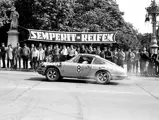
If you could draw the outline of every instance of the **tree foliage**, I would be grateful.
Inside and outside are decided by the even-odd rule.
[[[143,34],[139,33],[141,34],[137,34],[139,35],[137,36],[139,41],[140,41],[142,49],[144,47],[149,48],[149,47],[151,40],[152,34],[151,33],[147,33]]]
[[[3,26],[9,23],[9,21],[10,9],[14,2],[13,0],[2,0],[0,3],[0,27],[4,27]]]
[[[130,48],[129,47],[133,48],[140,44],[137,36],[138,32],[134,28],[132,24],[128,23],[124,20],[122,16],[124,13],[120,11],[118,5],[113,1],[115,0],[14,0],[14,3],[16,8],[20,15],[19,21],[19,25],[30,29],[40,29],[51,30],[60,31],[81,32],[85,31],[92,32],[99,32],[118,31],[118,33],[116,39],[119,44],[126,48]]]

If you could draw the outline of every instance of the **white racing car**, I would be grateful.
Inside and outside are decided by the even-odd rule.
[[[64,77],[73,78],[92,79],[92,78],[96,80],[97,83],[102,84],[106,84],[110,82],[112,80],[121,80],[126,78],[127,76],[127,74],[125,70],[121,67],[115,64],[96,55],[88,54],[78,54],[78,55],[71,59],[63,62],[45,62],[41,63],[37,70],[38,73],[45,76],[50,81],[55,81],[60,79]]]

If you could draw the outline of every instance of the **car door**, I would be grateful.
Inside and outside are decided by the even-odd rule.
[[[63,74],[62,76],[71,77],[75,77],[79,76],[79,74],[78,70],[82,69],[81,68],[80,65],[79,67],[77,63],[72,63],[66,62],[68,63],[65,62],[64,64],[66,65],[63,65],[63,71],[64,69]]]
[[[91,70],[92,66],[91,64],[81,64],[81,70],[80,77],[87,77]]]
[[[62,72],[63,70],[62,75],[62,76],[69,77],[79,77],[80,75],[81,69],[81,65],[78,64],[78,59],[79,61],[80,56],[77,56],[74,60],[71,61],[67,61],[63,63]]]
[[[80,77],[87,77],[90,72],[92,67],[92,64],[91,64],[93,60],[93,57],[87,56],[87,55],[84,55],[80,57],[79,61],[78,61],[78,66],[82,67],[80,68]],[[87,60],[86,61],[84,61],[84,59],[83,58],[87,58]],[[80,60],[81,59],[81,61]],[[83,61],[82,60],[83,60]],[[85,63],[84,63],[85,62]]]

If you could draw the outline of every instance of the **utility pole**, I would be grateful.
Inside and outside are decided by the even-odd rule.
[[[150,20],[151,18],[152,20],[152,33],[151,42],[150,46],[151,52],[155,52],[156,53],[158,49],[157,41],[156,36],[156,28],[157,20],[156,19],[159,14],[159,7],[157,5],[155,0],[152,0],[150,6],[146,8],[148,14],[146,16],[146,21],[145,19],[146,22]]]

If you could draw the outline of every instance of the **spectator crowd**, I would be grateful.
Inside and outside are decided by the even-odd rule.
[[[56,62],[68,60],[80,53],[85,53],[98,55],[105,59],[106,59],[124,68],[124,64],[127,64],[127,69],[128,73],[140,74],[142,75],[155,76],[159,75],[159,52],[155,53],[154,51],[148,52],[146,48],[141,49],[137,49],[125,51],[124,52],[122,48],[116,48],[112,49],[109,47],[102,47],[100,46],[94,47],[90,45],[88,46],[84,45],[80,46],[70,45],[57,45],[59,44],[53,45],[45,46],[40,43],[39,43],[38,47],[33,44],[32,43],[30,49],[25,43],[22,48],[18,42],[17,45],[14,49],[11,44],[6,47],[3,42],[0,48],[0,68],[2,68],[21,69],[22,67],[21,63],[23,63],[23,69],[28,69],[28,64],[30,64],[31,68],[32,69],[36,70],[36,69],[40,63],[45,61],[50,62]]]

